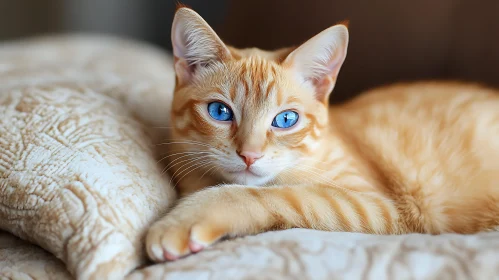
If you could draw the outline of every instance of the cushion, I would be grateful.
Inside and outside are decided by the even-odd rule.
[[[173,86],[170,57],[149,47],[109,38],[90,38],[83,36],[56,38],[41,38],[4,44],[0,48],[0,228],[42,247],[64,262],[70,273],[80,279],[119,279],[145,261],[142,238],[149,225],[163,213],[175,196],[167,178],[162,176],[154,156],[154,133],[148,133],[150,126],[168,121],[168,110]],[[166,105],[139,110],[148,103],[141,102],[153,96],[155,105],[162,101]]]
[[[6,232],[0,232],[0,279],[21,279],[44,280],[59,280],[72,279],[71,275],[66,269],[64,263],[48,252],[34,245],[20,239]]]

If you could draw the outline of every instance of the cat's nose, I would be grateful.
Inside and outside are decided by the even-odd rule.
[[[263,154],[258,152],[246,151],[241,151],[243,152],[238,152],[239,155],[243,160],[246,163],[247,167],[250,167],[254,162],[264,156],[263,155]]]

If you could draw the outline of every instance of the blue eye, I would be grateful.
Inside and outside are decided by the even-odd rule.
[[[220,102],[213,102],[208,104],[208,112],[211,117],[216,120],[221,121],[231,121],[233,118],[233,113],[231,109],[226,105]]]
[[[299,117],[298,113],[297,113],[293,111],[285,111],[280,113],[276,116],[272,122],[272,126],[279,128],[287,128],[291,127],[297,123]]]

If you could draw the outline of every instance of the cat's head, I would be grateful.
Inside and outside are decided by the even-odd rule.
[[[334,86],[341,66],[346,56],[348,41],[348,31],[345,25],[336,25],[325,30],[298,47],[270,52],[254,49],[239,50],[226,46],[207,23],[195,12],[187,8],[180,8],[176,13],[172,29],[172,36],[177,82],[174,95],[172,121],[177,141],[186,143],[183,147],[200,161],[198,167],[204,170],[210,168],[227,183],[254,185],[264,185],[274,180],[285,171],[291,171],[312,154],[321,152],[321,141],[327,131],[328,117],[328,97]]]

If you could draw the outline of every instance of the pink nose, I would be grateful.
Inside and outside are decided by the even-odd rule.
[[[251,166],[254,162],[262,157],[263,157],[263,155],[262,153],[247,151],[242,151],[244,152],[240,152],[239,155],[245,162],[247,166],[247,167]]]

